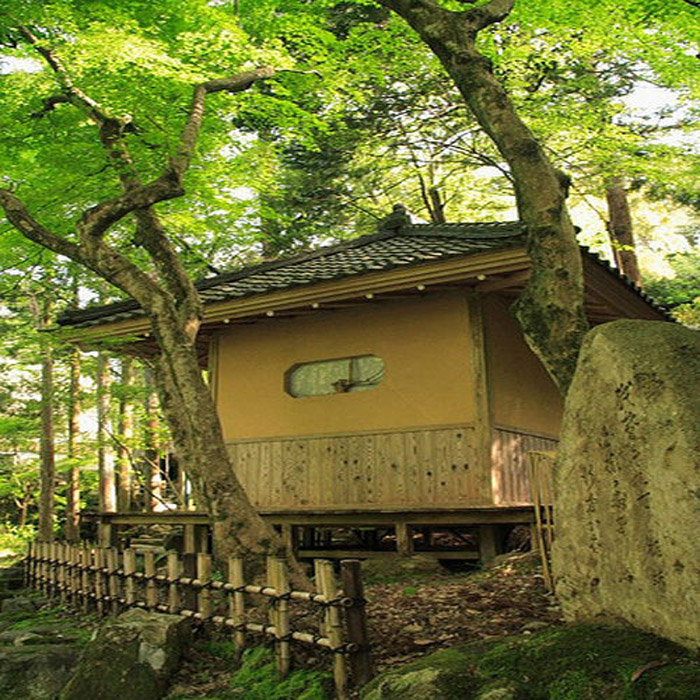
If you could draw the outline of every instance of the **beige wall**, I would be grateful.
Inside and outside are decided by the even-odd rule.
[[[351,309],[328,311],[291,319],[271,319],[249,326],[234,326],[219,338],[216,395],[226,440],[328,434],[344,432],[400,429],[413,427],[462,424],[473,421],[473,386],[469,371],[470,355],[467,333],[467,306],[463,293],[432,295],[408,301],[384,302]],[[293,398],[284,392],[284,374],[294,363],[375,353],[385,361],[385,379],[377,388],[369,391],[315,397]]]
[[[527,345],[516,323],[509,313],[509,303],[506,299],[491,294],[484,299],[487,369],[488,373],[493,424],[554,436],[558,436],[563,406],[561,396],[540,362]]]

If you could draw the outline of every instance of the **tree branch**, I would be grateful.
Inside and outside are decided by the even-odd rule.
[[[0,189],[0,204],[5,212],[7,218],[25,237],[43,247],[82,263],[84,261],[82,253],[78,245],[57,235],[45,227],[32,217],[24,203],[10,191],[5,189]]]
[[[194,153],[204,115],[205,99],[208,94],[225,91],[231,93],[241,92],[247,90],[257,81],[269,78],[275,75],[276,69],[269,67],[263,67],[234,76],[210,81],[195,86],[187,120],[181,134],[180,141],[176,154],[170,159],[170,166],[177,178],[181,179],[188,168]]]
[[[30,117],[35,118],[40,118],[49,112],[54,110],[57,104],[66,103],[70,103],[70,98],[65,95],[53,95],[43,99],[43,107],[39,110],[30,114]]]
[[[515,0],[491,0],[484,5],[464,11],[463,14],[464,18],[471,24],[475,31],[479,31],[492,24],[500,22],[506,18],[511,12],[515,4]]]
[[[28,239],[41,246],[87,267],[129,295],[144,307],[157,297],[162,297],[163,293],[149,276],[129,260],[107,246],[100,240],[91,241],[91,245],[77,244],[54,233],[38,222],[29,212],[26,206],[18,197],[8,190],[0,188],[0,204],[11,224]]]

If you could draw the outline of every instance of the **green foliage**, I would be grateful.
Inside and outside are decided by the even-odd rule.
[[[0,526],[0,550],[11,550],[22,556],[26,555],[29,543],[36,539],[36,528],[32,525],[18,526],[5,524]]]

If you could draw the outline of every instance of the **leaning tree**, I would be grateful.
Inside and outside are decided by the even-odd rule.
[[[202,320],[202,306],[196,288],[171,238],[157,205],[186,195],[186,180],[203,128],[205,105],[222,93],[235,94],[247,91],[258,82],[271,79],[280,71],[273,67],[256,67],[230,76],[195,82],[178,136],[165,163],[157,170],[152,159],[143,167],[143,158],[135,157],[132,137],[140,133],[140,124],[92,96],[74,76],[74,72],[52,45],[50,29],[9,21],[4,28],[5,45],[30,47],[49,69],[54,86],[37,111],[25,115],[27,120],[48,118],[59,111],[76,110],[79,116],[65,136],[67,143],[90,124],[97,142],[106,156],[104,170],[108,170],[121,191],[92,202],[77,214],[66,207],[65,215],[76,222],[66,231],[47,224],[24,201],[21,187],[0,188],[0,203],[8,220],[26,239],[84,266],[137,302],[147,317],[157,352],[148,359],[156,378],[163,410],[168,420],[175,449],[188,468],[196,489],[211,514],[218,557],[231,552],[261,554],[281,551],[282,543],[272,528],[262,520],[248,500],[235,475],[226,447],[212,397],[203,377],[196,348],[196,340]],[[70,29],[57,39],[70,41]],[[138,90],[138,83],[121,88]]]
[[[510,168],[519,215],[527,230],[527,245],[532,264],[531,278],[514,307],[514,313],[530,346],[539,357],[564,395],[572,380],[581,343],[587,328],[583,305],[583,283],[581,259],[575,233],[565,202],[567,182],[555,168],[539,140],[521,117],[479,40],[483,31],[508,20],[517,4],[515,0],[375,0],[404,18],[437,57],[453,81],[473,115],[491,139]],[[554,1],[546,4],[521,0],[517,3],[535,15],[534,22],[543,19],[542,14],[559,15],[558,22],[568,25],[580,35],[595,30],[601,39],[607,31],[623,44],[630,37],[641,46],[645,43],[668,43],[668,31],[656,31],[654,36],[644,31],[646,24],[672,22],[675,36],[682,37],[683,18],[689,20],[690,7],[698,5],[690,0],[676,0],[670,3],[644,2],[640,0],[599,0],[583,3]],[[669,68],[661,61],[651,67],[659,72],[669,72]],[[682,51],[678,51],[678,66],[686,66],[688,62]]]

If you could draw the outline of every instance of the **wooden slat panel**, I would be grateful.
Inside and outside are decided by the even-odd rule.
[[[228,444],[237,473],[253,502],[259,507],[336,506],[397,504],[418,505],[462,502],[466,505],[484,505],[491,502],[491,493],[479,493],[479,478],[473,427],[466,425],[388,432],[356,433],[348,435],[253,441]]]
[[[527,454],[532,451],[555,451],[558,443],[556,439],[512,429],[497,428],[493,431],[492,454],[492,479],[494,503],[499,505],[514,504],[531,504],[529,477],[527,469]]]

